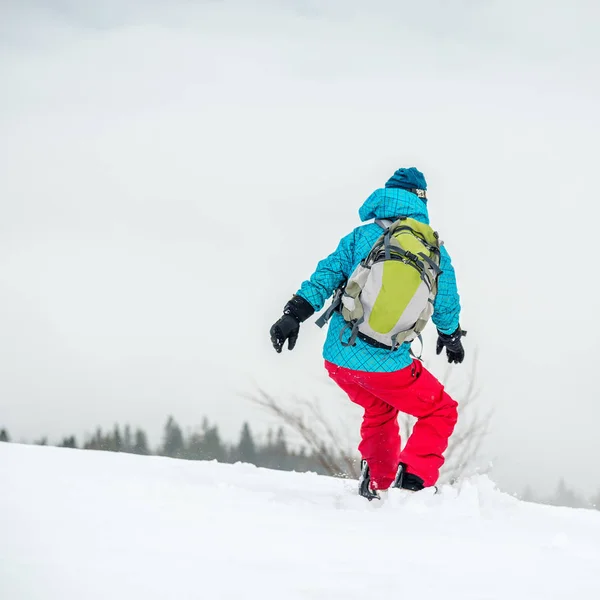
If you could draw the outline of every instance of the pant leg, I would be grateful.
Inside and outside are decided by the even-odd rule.
[[[372,485],[373,489],[388,489],[393,482],[400,459],[400,441],[398,419],[398,410],[389,404],[383,401],[359,385],[352,375],[354,371],[326,363],[326,367],[330,376],[342,390],[346,392],[350,399],[364,409],[363,419],[360,431],[361,441],[358,448],[361,455],[367,462],[370,468]]]
[[[403,451],[399,457],[399,462],[405,463],[408,471],[422,478],[426,486],[434,485],[439,476],[439,471],[444,462],[443,453],[447,448],[448,440],[454,429],[457,419],[457,403],[446,393],[442,384],[417,360],[410,366],[394,373],[368,373],[360,377],[358,381],[368,392],[400,411],[416,417],[417,421]]]
[[[407,470],[423,478],[426,486],[434,485],[438,479],[440,469],[444,463],[443,453],[447,450],[448,441],[454,430],[458,418],[457,403],[446,392],[441,383],[425,369],[423,369],[424,374],[421,388],[425,393],[430,392],[433,405],[420,414],[415,414],[417,421],[409,438],[399,460],[407,465]],[[421,398],[417,398],[417,409],[421,410],[418,404]]]

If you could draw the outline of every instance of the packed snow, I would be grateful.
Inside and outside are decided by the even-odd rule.
[[[120,454],[0,443],[0,599],[5,600],[70,600],[237,599],[320,600],[386,598],[509,600],[600,598],[600,512],[528,504],[498,491],[486,476],[468,480],[458,488],[444,487],[437,496],[425,491],[413,495],[395,489],[379,508],[356,495],[356,482],[314,475],[274,471],[243,464],[232,465]]]

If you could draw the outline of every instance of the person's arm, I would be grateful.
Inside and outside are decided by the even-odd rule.
[[[445,346],[449,363],[461,363],[464,359],[464,350],[461,339],[466,332],[461,329],[459,321],[461,308],[454,269],[449,255],[443,245],[440,250],[441,255],[440,266],[442,272],[438,279],[438,291],[434,303],[434,311],[432,319],[438,330],[438,339],[436,349],[436,354],[440,354]]]
[[[458,292],[454,267],[452,265],[451,259],[445,247],[443,245],[440,249],[440,268],[442,272],[438,279],[438,289],[434,304],[434,311],[432,319],[439,332],[446,334],[451,334],[458,328],[461,308],[460,303],[460,297]]]
[[[319,311],[324,305],[327,300],[340,285],[350,276],[353,265],[354,245],[355,233],[353,232],[341,239],[336,250],[327,257],[319,262],[314,272],[309,279],[303,282],[296,295],[302,297],[311,304],[315,311]]]
[[[326,258],[320,261],[310,279],[303,282],[299,290],[284,307],[283,315],[271,328],[270,332],[272,344],[277,352],[280,353],[287,339],[289,351],[294,348],[298,337],[300,324],[307,319],[316,311],[320,310],[331,295],[349,276],[353,265],[354,243],[354,231],[341,240],[336,250]]]

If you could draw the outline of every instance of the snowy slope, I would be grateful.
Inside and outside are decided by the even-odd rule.
[[[227,465],[0,443],[0,599],[5,600],[68,600],[285,599],[339,600],[378,598],[549,600],[578,597],[600,599],[600,512],[547,507],[524,503],[497,492],[486,477],[466,483],[459,492],[446,487],[438,497],[422,493],[407,497],[397,491],[380,510],[355,496],[355,483],[318,476],[264,470],[246,465]]]

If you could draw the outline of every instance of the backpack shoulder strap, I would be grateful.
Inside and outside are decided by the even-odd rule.
[[[394,221],[393,221],[389,219],[377,219],[376,218],[375,223],[383,229],[385,230],[389,228],[392,225]]]

